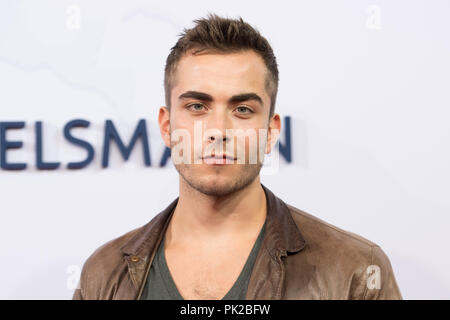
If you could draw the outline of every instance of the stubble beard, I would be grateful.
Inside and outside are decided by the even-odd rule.
[[[262,160],[260,163],[258,160],[256,164],[245,163],[227,164],[225,166],[231,165],[235,166],[239,166],[240,170],[228,179],[202,179],[202,177],[196,177],[193,173],[195,170],[195,166],[203,166],[206,164],[183,164],[185,163],[174,164],[176,169],[186,183],[192,188],[206,195],[210,196],[221,197],[226,196],[243,189],[252,183],[258,176],[263,165]],[[216,170],[215,174],[220,175],[222,171],[227,169],[221,166],[212,169]]]
[[[200,178],[199,180],[191,174],[192,170],[190,170],[191,165],[179,164],[174,166],[176,169],[189,186],[205,195],[219,197],[226,196],[243,189],[252,183],[259,174],[262,164],[258,163],[259,164],[236,164],[243,167],[242,168],[236,178],[229,181],[219,181],[219,179],[212,181],[205,181]],[[222,169],[216,168],[217,172]]]

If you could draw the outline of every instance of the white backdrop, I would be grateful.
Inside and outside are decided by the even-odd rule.
[[[276,112],[292,119],[292,163],[281,162],[277,174],[261,176],[263,183],[285,201],[339,227],[359,234],[380,245],[390,259],[403,296],[407,299],[450,299],[450,196],[450,85],[450,3],[446,1],[190,1],[32,1],[0,0],[0,122],[25,121],[25,128],[8,130],[7,140],[24,142],[22,149],[8,150],[8,162],[26,162],[28,167],[21,171],[0,170],[0,244],[1,248],[0,299],[71,299],[80,269],[86,258],[101,244],[147,222],[178,195],[178,174],[171,163],[162,169],[158,167],[163,148],[156,121],[158,108],[164,104],[163,71],[165,60],[183,27],[192,27],[192,20],[212,12],[231,17],[241,16],[269,39],[277,56],[280,70],[280,86]],[[112,119],[124,141],[128,141],[139,119],[147,119],[152,167],[144,167],[141,143],[137,145],[128,161],[124,161],[116,147],[112,146],[109,168],[100,167],[105,119]],[[91,121],[90,128],[73,130],[73,134],[90,142],[95,148],[94,161],[86,168],[78,171],[65,169],[68,162],[84,160],[86,151],[66,142],[62,130],[67,121],[79,118]],[[44,160],[61,162],[60,170],[44,171],[35,169],[35,121],[43,122]]]

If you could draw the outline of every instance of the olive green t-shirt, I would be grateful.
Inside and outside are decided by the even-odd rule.
[[[177,288],[169,271],[165,257],[164,248],[165,236],[164,236],[156,253],[149,272],[146,283],[141,296],[140,300],[184,300]],[[248,284],[253,266],[262,241],[266,223],[264,223],[252,249],[242,270],[235,283],[222,299],[223,300],[245,300]]]

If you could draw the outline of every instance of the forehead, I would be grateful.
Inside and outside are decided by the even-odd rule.
[[[265,87],[267,73],[267,69],[262,58],[258,54],[251,50],[241,51],[243,52],[229,53],[204,53],[196,55],[188,54],[184,55],[180,60],[177,67],[174,79],[174,84],[172,91],[172,95],[190,90],[205,92],[214,95],[230,95],[245,92],[256,92],[263,96],[263,100],[270,99],[267,94]]]

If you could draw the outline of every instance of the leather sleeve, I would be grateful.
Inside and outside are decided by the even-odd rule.
[[[366,275],[362,278],[365,280],[365,290],[362,299],[367,300],[403,300],[402,296],[393,272],[392,266],[387,256],[381,248],[377,245],[371,247],[371,263],[365,271]]]
[[[72,300],[85,300],[87,299],[84,293],[85,292],[85,288],[87,275],[87,268],[89,260],[89,258],[84,264],[81,272],[79,281],[77,287],[74,292],[72,298]]]
[[[72,298],[72,300],[84,300],[82,295],[81,293],[81,289],[79,289],[77,288],[74,292]]]

